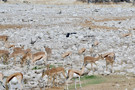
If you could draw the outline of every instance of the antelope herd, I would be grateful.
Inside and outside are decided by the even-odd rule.
[[[115,60],[115,54],[114,52],[110,52],[108,53],[102,54],[98,54],[98,57],[84,56],[82,67],[82,69],[80,70],[73,69],[69,69],[66,77],[65,71],[66,71],[64,67],[49,68],[48,67],[46,71],[45,68],[42,72],[42,75],[40,79],[44,79],[43,78],[46,74],[48,77],[48,83],[52,82],[53,79],[53,85],[54,87],[55,80],[55,78],[57,82],[57,77],[58,75],[61,80],[60,74],[64,74],[63,75],[65,79],[66,89],[68,89],[68,84],[70,80],[74,77],[79,77],[80,88],[81,86],[80,76],[82,76],[84,72],[84,69],[89,62],[91,65],[91,71],[92,69],[94,73],[93,66],[93,64],[96,64],[96,61],[105,59],[106,63],[106,70],[108,69],[107,66],[108,64],[112,64],[111,65],[113,69],[113,64]],[[42,59],[44,60],[44,64],[47,68],[48,66],[47,61],[49,56],[50,58],[52,53],[52,49],[45,46],[44,45],[45,51],[39,51],[35,53],[32,53],[31,49],[24,49],[24,45],[20,46],[21,47],[16,47],[16,45],[9,45],[8,48],[12,49],[12,53],[9,52],[11,51],[5,50],[0,50],[0,57],[4,64],[6,62],[8,64],[10,59],[14,58],[14,63],[16,66],[16,58],[21,56],[20,61],[21,66],[25,66],[26,62],[29,61],[31,62],[30,65],[33,64],[35,64],[35,62],[41,59]],[[9,87],[8,83],[13,80],[14,82],[16,79],[21,86],[21,90],[23,87],[23,83],[22,85],[23,77],[23,73],[20,72],[14,73],[8,76],[6,80],[5,85],[3,83],[3,78],[4,76],[2,72],[0,72],[0,84],[7,90],[9,89]],[[7,45],[9,37],[10,36],[2,35],[0,36],[0,40],[4,42],[3,46],[4,45]],[[72,55],[72,53],[73,52],[69,51],[62,54],[62,58],[65,58]],[[82,49],[78,50],[78,55],[82,55],[86,50],[86,48],[80,48]],[[100,43],[96,41],[92,46],[96,46]],[[75,90],[76,88],[76,79],[75,81]],[[72,59],[71,57],[70,59]],[[82,59],[82,56],[81,57]]]

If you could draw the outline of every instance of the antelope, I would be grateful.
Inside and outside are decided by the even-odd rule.
[[[65,58],[71,55],[73,53],[71,51],[67,51],[69,52],[64,52],[66,53],[62,54],[62,58]]]
[[[94,47],[98,45],[100,43],[97,41],[95,41],[93,45],[92,43],[92,48],[94,45]]]
[[[15,52],[16,51],[20,51],[24,49],[24,45],[20,46],[22,47],[16,47],[12,50]]]
[[[3,57],[4,58],[4,62],[7,62],[9,55],[10,54],[9,51],[5,50],[0,50],[0,58]]]
[[[0,35],[0,40],[6,42],[7,42],[9,36],[5,35]]]
[[[34,63],[42,58],[44,59],[45,65],[47,60],[47,55],[45,54],[46,53],[41,51],[33,54],[31,54],[32,64],[34,64]]]
[[[25,64],[27,60],[30,59],[31,59],[31,64],[36,64],[34,63],[42,58],[44,59],[44,62],[46,65],[47,55],[45,54],[46,53],[41,51],[33,54],[30,52],[26,53],[22,58],[21,61],[21,65],[23,65],[25,61]]]
[[[45,46],[44,47],[47,54],[48,59],[50,57],[51,57],[52,52],[51,48],[49,48]]]
[[[31,59],[32,57],[31,53],[29,52],[25,54],[21,59],[21,65],[22,67],[24,63],[26,66],[26,61]]]
[[[5,88],[4,84],[3,83],[3,77],[4,77],[2,72],[0,72],[0,84]]]
[[[112,68],[113,71],[113,65],[115,58],[115,53],[113,52],[109,52],[111,53],[106,53],[102,55],[103,59],[104,57],[106,61],[106,72],[108,68],[107,67],[108,64],[111,64]]]
[[[16,64],[16,57],[19,56],[23,56],[27,53],[31,51],[31,49],[27,49],[25,50],[14,51],[9,57],[10,58],[12,58],[13,56],[14,60],[14,64]]]
[[[115,58],[115,53],[114,52],[111,52],[103,54],[102,55],[103,58],[107,56],[112,57],[114,60]]]
[[[72,54],[71,50],[70,52],[69,50],[67,53],[66,51],[63,55],[62,53],[62,58],[64,58]]]
[[[78,52],[79,55],[83,54],[86,50],[86,48],[81,48]],[[82,60],[82,55],[81,58]],[[82,61],[81,59],[81,61],[80,64]]]
[[[6,90],[9,90],[8,85],[8,84],[10,81],[14,82],[18,81],[18,82],[21,86],[21,90],[23,89],[22,81],[23,79],[23,74],[20,72],[16,72],[18,73],[14,73],[7,77],[5,84],[5,86]]]
[[[85,56],[84,59],[84,65],[89,64],[87,63],[91,63],[91,70],[93,70],[94,72],[93,67],[93,62],[96,66],[97,64],[95,62],[101,59],[102,59],[102,55],[100,55],[97,57]]]
[[[77,52],[80,54],[84,53],[86,50],[86,48],[82,48]]]
[[[122,37],[132,36],[132,34],[130,33],[125,33],[127,34],[123,34]]]
[[[46,75],[49,77],[47,78],[51,77],[50,78],[48,81],[48,82],[51,81],[52,81],[53,78],[53,87],[54,85],[54,77],[57,75],[61,74],[61,72],[66,79],[65,70],[63,67],[58,67],[56,68],[49,69],[45,71],[43,69],[41,79]]]
[[[84,67],[83,65],[81,70],[79,70],[69,69],[68,72],[68,77],[66,78],[68,78],[66,82],[67,90],[68,90],[68,82],[74,77],[79,77],[80,88],[81,86],[82,88],[80,80],[80,75],[81,77],[84,72]],[[75,80],[75,90],[76,88],[76,78]]]

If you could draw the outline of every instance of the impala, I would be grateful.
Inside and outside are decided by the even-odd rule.
[[[49,81],[52,81],[53,78],[53,85],[54,87],[54,82],[55,78],[54,80],[55,76],[56,76],[62,73],[65,78],[66,78],[65,71],[66,70],[62,67],[59,67],[55,68],[49,69],[45,71],[43,69],[42,74],[41,78],[42,78],[46,75],[47,75],[49,80],[48,81],[49,84]],[[49,78],[50,76],[50,79]]]
[[[94,72],[93,67],[93,62],[96,66],[97,64],[95,62],[101,59],[102,59],[102,55],[100,55],[97,57],[85,56],[84,59],[84,65],[89,64],[87,63],[91,63],[91,68]]]
[[[68,70],[68,77],[66,78],[68,78],[66,82],[67,90],[68,90],[68,84],[70,80],[74,77],[79,77],[80,88],[81,86],[82,88],[80,80],[80,76],[84,73],[84,65],[81,70],[77,70],[71,69]],[[75,80],[75,90],[76,88],[76,78]]]

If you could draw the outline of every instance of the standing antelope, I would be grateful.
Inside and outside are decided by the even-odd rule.
[[[52,52],[51,48],[49,48],[45,46],[44,47],[47,54],[47,58],[50,58],[52,53]]]
[[[0,84],[5,88],[4,84],[3,83],[3,77],[4,77],[2,72],[0,72]]]
[[[10,58],[12,58],[13,56],[14,60],[14,64],[16,64],[16,57],[19,56],[23,56],[27,53],[31,51],[31,49],[27,49],[25,50],[14,51],[9,57]]]
[[[41,51],[33,54],[30,52],[26,53],[22,58],[21,60],[21,64],[22,66],[25,62],[26,63],[27,60],[31,59],[31,64],[35,64],[35,62],[43,58],[44,60],[44,64],[46,64],[47,59],[47,55],[45,54],[46,53]]]
[[[82,61],[82,55],[86,50],[86,48],[81,48],[78,52],[79,55],[81,55],[81,58],[80,65]]]
[[[81,70],[77,70],[71,69],[68,70],[68,77],[66,78],[68,78],[66,82],[67,90],[68,90],[68,82],[74,77],[79,77],[80,88],[81,86],[82,88],[80,80],[80,76],[84,73],[84,65]],[[76,78],[75,80],[75,90],[76,88]]]
[[[62,58],[65,58],[71,55],[73,53],[71,51],[67,51],[69,52],[64,52],[66,53],[62,54]],[[63,65],[64,65],[64,64],[63,63]],[[71,65],[72,67],[72,64]]]
[[[45,71],[43,70],[41,78],[42,78],[46,75],[47,75],[49,79],[50,76],[50,79],[48,81],[48,84],[50,80],[51,82],[53,78],[53,87],[54,85],[54,79],[55,81],[54,77],[62,73],[66,80],[65,69],[62,67],[58,67],[56,68],[49,69]]]
[[[106,72],[108,68],[107,67],[108,64],[112,64],[111,65],[113,71],[113,65],[115,58],[115,53],[113,52],[109,52],[111,53],[106,53],[102,55],[103,59],[104,57],[106,61]]]
[[[22,81],[23,79],[23,74],[19,72],[12,74],[11,75],[7,77],[5,84],[5,86],[6,90],[9,90],[8,85],[8,84],[10,81],[14,82],[18,81],[18,82],[21,86],[21,90],[23,89]]]
[[[0,50],[0,58],[4,57],[3,58],[4,60],[2,61],[7,62],[7,61],[9,57],[9,53],[10,55],[9,51],[5,50]]]
[[[42,58],[44,59],[44,64],[46,64],[47,59],[47,55],[45,54],[46,53],[41,51],[33,54],[31,54],[32,64],[34,64],[34,63]]]
[[[101,59],[102,59],[102,55],[100,55],[97,57],[85,56],[84,59],[84,65],[89,64],[87,63],[91,63],[91,68],[94,72],[93,67],[93,62],[96,66],[97,64],[95,62]]]

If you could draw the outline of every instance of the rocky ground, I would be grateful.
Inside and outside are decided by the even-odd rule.
[[[107,52],[115,52],[116,56],[115,62],[113,68],[114,72],[113,75],[126,75],[135,76],[135,57],[134,53],[135,43],[135,8],[129,5],[123,6],[122,4],[118,5],[92,5],[94,4],[86,5],[44,5],[22,4],[4,4],[0,4],[0,35],[9,35],[9,43],[18,46],[25,45],[24,49],[31,48],[33,53],[39,51],[45,51],[44,46],[52,48],[52,56],[47,62],[47,63],[57,67],[58,66],[63,66],[67,71],[69,68],[80,69],[83,63],[83,56],[89,55],[90,56],[98,56],[98,54],[103,54]],[[25,81],[24,85],[25,89],[39,87],[39,78],[41,77],[41,73],[43,69],[47,69],[43,65],[41,69],[33,70],[34,66],[31,66],[27,72],[27,66],[23,68],[20,67],[20,63],[15,66],[13,64],[13,59],[10,59],[9,65],[4,65],[1,61],[0,66],[0,71],[3,72],[4,76],[7,76],[15,72],[22,72],[24,75],[24,81]],[[96,62],[98,64],[94,66],[95,69],[94,74],[96,75],[105,74],[103,75],[112,74],[110,65],[108,71],[105,70],[105,63],[104,59]],[[69,51],[73,54],[69,57],[63,59],[61,56],[63,53]],[[99,45],[93,48],[93,52],[90,52],[90,48],[92,48],[92,44],[96,41],[99,41]],[[78,55],[78,50],[82,48],[86,48],[86,52],[82,55]],[[3,42],[0,42],[0,49],[4,49],[9,50],[3,44]],[[40,37],[34,45],[30,45],[31,39],[35,40]],[[37,67],[41,67],[42,63],[42,60],[36,63]],[[67,33],[74,33],[68,36],[66,38]],[[129,37],[123,35],[130,33]],[[16,59],[19,63],[20,58]],[[89,65],[87,65],[87,68],[92,67]],[[85,72],[89,72],[86,68]],[[11,54],[13,49],[10,49]],[[88,74],[90,75],[93,73],[91,72]]]

